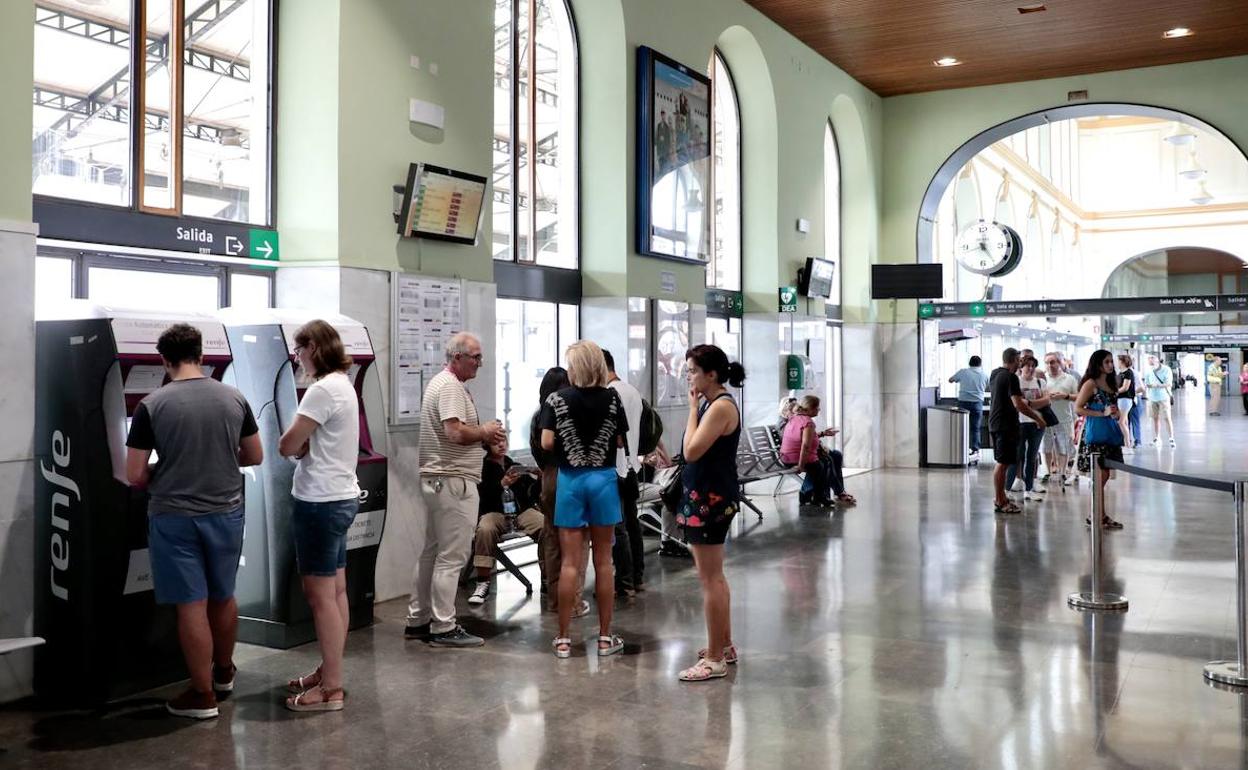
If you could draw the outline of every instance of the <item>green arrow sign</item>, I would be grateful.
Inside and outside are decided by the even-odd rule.
[[[253,228],[249,230],[249,250],[251,258],[275,261],[279,261],[279,239],[277,231]]]
[[[973,317],[982,317],[987,315],[987,307],[985,303],[979,302],[981,303],[972,303],[970,307],[970,315]]]
[[[922,318],[931,318],[935,313],[935,305],[929,303],[919,305],[919,316]]]

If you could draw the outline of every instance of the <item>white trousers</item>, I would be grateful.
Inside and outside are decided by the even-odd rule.
[[[421,488],[424,507],[417,515],[414,549],[417,555],[407,619],[407,625],[431,624],[431,633],[441,633],[452,630],[456,625],[456,600],[460,574],[471,555],[474,530],[478,516],[478,492],[475,483],[461,477],[428,475],[421,478]]]

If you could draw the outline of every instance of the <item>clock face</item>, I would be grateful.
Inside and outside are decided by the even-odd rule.
[[[1008,228],[995,222],[978,220],[967,227],[959,234],[955,246],[957,259],[960,265],[971,272],[982,275],[990,275],[1002,268],[1014,255],[1015,243]]]

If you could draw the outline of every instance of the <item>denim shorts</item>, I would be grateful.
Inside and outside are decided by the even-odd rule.
[[[307,576],[333,577],[338,570],[346,567],[346,536],[358,510],[359,500],[353,497],[345,500],[324,502],[311,502],[294,499],[292,526],[299,575]]]
[[[149,553],[156,602],[160,604],[184,604],[204,600],[225,601],[233,596],[242,549],[244,532],[244,512],[241,508],[231,512],[194,515],[153,512],[148,521]]]
[[[558,472],[554,523],[556,527],[581,528],[588,526],[614,526],[622,521],[621,508],[615,468],[561,468]]]

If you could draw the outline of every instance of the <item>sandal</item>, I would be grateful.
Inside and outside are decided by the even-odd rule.
[[[289,693],[296,694],[300,694],[320,685],[321,679],[321,666],[319,666],[310,674],[304,675],[288,681],[287,688]]]
[[[575,619],[583,617],[589,614],[591,610],[591,606],[587,600],[581,600],[578,606],[574,609],[571,617]]]
[[[288,697],[285,703],[287,709],[297,712],[311,712],[342,711],[345,706],[345,694],[342,687],[327,689],[317,686],[298,694]],[[306,703],[303,699],[312,691],[320,691],[322,700],[314,703]],[[330,699],[335,695],[343,696],[336,699]]]
[[[572,640],[567,637],[556,637],[552,643],[552,647],[557,658],[565,659],[572,657]]]
[[[618,635],[610,634],[612,635],[600,635],[598,638],[598,656],[604,657],[616,654],[622,651],[624,647],[623,639]],[[602,647],[604,642],[609,646]]]
[[[701,657],[695,665],[680,672],[678,676],[680,680],[688,682],[704,681],[714,678],[721,678],[727,676],[727,663],[721,660],[717,663]]]
[[[847,493],[836,496],[836,501],[844,505],[851,506],[856,505],[857,501],[855,497]]]
[[[730,645],[723,648],[723,662],[727,664],[736,664],[738,661],[738,653],[735,645]],[[708,648],[702,648],[696,653],[700,659],[706,659],[709,651]]]
[[[998,514],[1019,514],[1023,511],[1017,504],[1011,501],[1003,505],[995,504],[994,502],[994,512]]]

